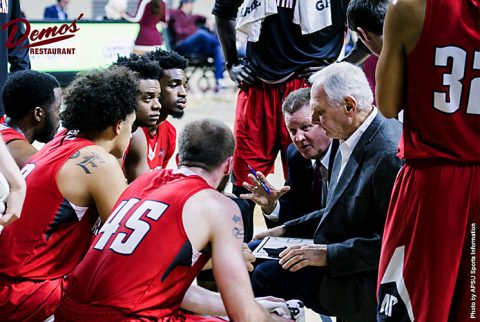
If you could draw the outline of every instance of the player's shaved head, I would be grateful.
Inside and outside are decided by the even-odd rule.
[[[179,136],[179,164],[187,166],[197,166],[205,169],[211,171],[215,169],[219,166],[229,157],[233,155],[233,151],[235,146],[235,142],[233,134],[229,127],[223,122],[213,119],[203,119],[188,123]]]

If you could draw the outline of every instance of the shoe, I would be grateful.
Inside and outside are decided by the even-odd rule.
[[[222,89],[226,89],[227,87],[224,79],[217,79],[216,82],[215,88],[215,92],[217,92]]]

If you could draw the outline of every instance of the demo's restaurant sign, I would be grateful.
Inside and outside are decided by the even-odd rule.
[[[29,48],[29,55],[75,55],[76,47],[71,47],[61,46],[60,42],[64,42],[65,45],[68,45],[64,41],[76,36],[76,34],[80,29],[76,22],[81,20],[83,16],[83,13],[76,19],[71,22],[58,25],[54,25],[39,29],[32,28],[31,22],[24,18],[20,18],[14,19],[6,23],[2,26],[2,30],[6,30],[10,27],[10,32],[5,45],[7,49],[10,49],[21,45],[28,37],[29,44],[23,47]],[[25,26],[25,33],[19,39],[15,39],[15,36],[22,24]]]
[[[6,48],[13,48],[19,46],[23,46],[22,41],[29,39],[28,47],[32,69],[44,72],[77,72],[106,67],[117,60],[118,55],[127,56],[131,53],[139,28],[139,24],[122,21],[109,22],[86,20],[82,13],[76,19],[70,22],[46,21],[28,21],[23,18],[11,20],[1,28],[9,31]],[[25,28],[25,33],[21,39],[14,40],[15,34],[23,24]]]

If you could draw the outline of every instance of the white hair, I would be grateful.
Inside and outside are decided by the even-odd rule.
[[[365,74],[359,67],[346,62],[341,62],[339,63],[334,63],[317,72],[310,77],[309,81],[315,87],[323,87],[328,101],[335,106],[342,106],[344,102],[344,97],[351,96],[357,101],[358,109],[369,108],[373,102],[373,94]]]

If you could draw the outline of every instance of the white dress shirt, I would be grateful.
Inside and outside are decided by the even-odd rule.
[[[341,154],[342,159],[341,163],[341,167],[337,179],[337,183],[341,176],[348,160],[363,134],[370,125],[378,113],[378,109],[373,106],[373,110],[370,114],[361,125],[348,139],[344,141],[340,141],[339,150]]]

